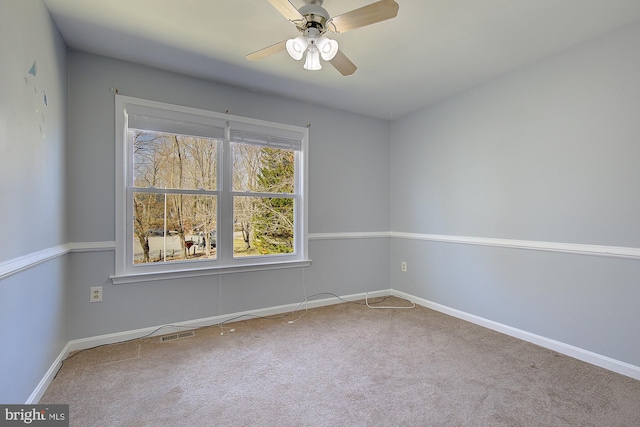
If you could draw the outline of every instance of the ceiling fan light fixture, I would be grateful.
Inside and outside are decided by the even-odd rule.
[[[302,1],[304,5],[298,8],[293,4],[293,0],[267,0],[279,13],[297,28],[304,38],[300,37],[282,41],[247,55],[247,60],[258,60],[272,55],[286,49],[292,58],[299,60],[306,55],[304,68],[308,70],[318,70],[322,68],[319,57],[328,62],[343,76],[349,76],[358,69],[338,47],[338,42],[323,37],[327,31],[334,33],[342,33],[390,19],[394,18],[398,15],[399,6],[396,0],[375,0],[369,4],[333,17],[322,6],[325,0],[296,0],[296,2]]]
[[[322,67],[320,61],[320,57],[318,49],[315,45],[311,45],[307,51],[306,60],[304,65],[304,69],[315,71],[316,70],[320,70]]]
[[[324,36],[318,38],[317,43],[316,43],[322,57],[325,61],[329,61],[334,58],[338,51],[338,45],[337,41],[329,39]]]
[[[300,60],[303,56],[306,49],[307,49],[308,43],[307,38],[303,36],[299,36],[292,39],[287,40],[286,47],[287,51],[292,58],[296,60]]]

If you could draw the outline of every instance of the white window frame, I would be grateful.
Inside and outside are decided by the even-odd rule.
[[[115,218],[116,234],[115,273],[111,278],[114,284],[170,279],[236,272],[307,266],[312,262],[308,259],[307,197],[308,143],[308,128],[264,121],[120,95],[115,95],[115,143],[116,147]],[[218,140],[218,166],[217,188],[209,193],[215,194],[218,200],[217,253],[216,259],[179,261],[156,263],[134,264],[132,251],[133,233],[133,152],[129,135],[129,112],[134,111],[138,114],[147,110],[173,125],[184,124],[187,128],[194,123],[197,127],[224,126],[224,137]],[[255,195],[256,193],[234,192],[232,188],[232,159],[230,135],[232,129],[263,132],[274,137],[300,138],[301,144],[295,155],[295,193],[284,196],[294,199],[294,252],[290,254],[233,257],[233,197],[237,195]]]

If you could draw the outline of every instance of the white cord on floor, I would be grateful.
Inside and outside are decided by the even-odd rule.
[[[275,320],[285,318],[297,312],[300,307],[305,303],[305,311],[296,319],[288,323],[294,323],[307,313],[308,309],[308,301],[313,298],[323,295],[330,295],[344,302],[349,303],[363,305],[361,303],[344,299],[338,295],[330,292],[323,292],[308,296],[306,294],[306,286],[304,278],[304,269],[303,272],[303,290],[305,297],[297,306],[294,310],[276,317],[270,317],[245,314],[236,316],[228,319],[217,324],[220,328],[222,336],[225,328],[234,333],[235,328],[223,327],[225,323],[234,321],[245,317],[267,319]],[[118,342],[104,344],[93,347],[80,350],[68,356],[63,362],[87,350],[95,348],[119,344],[149,337],[166,327],[190,329],[199,329],[217,325],[212,325],[196,327],[192,325],[187,325],[165,324],[142,336]],[[368,291],[365,299],[367,308],[376,309],[400,309],[415,308],[416,305],[412,302],[412,306],[383,306],[377,307],[371,306],[368,302]],[[218,277],[219,292],[218,299],[218,314],[220,317],[222,313],[221,294],[221,273]]]
[[[222,274],[220,269],[218,272],[218,283],[219,287],[218,298],[218,316],[221,317],[222,315],[222,285],[221,280]],[[220,328],[220,335],[224,335],[224,329],[223,324],[226,322],[221,322],[218,324]],[[236,330],[233,328],[228,328],[227,326],[228,332],[233,332]]]
[[[306,288],[304,266],[301,266],[302,278],[302,285],[303,289],[304,299],[301,303],[304,302],[305,306],[305,311],[297,318],[288,322],[290,324],[292,324],[296,322],[306,314],[308,310],[308,300]]]
[[[373,306],[369,305],[368,300],[368,291],[366,294],[365,301],[368,308],[375,309],[408,309],[415,308],[416,304],[411,301],[412,306]]]

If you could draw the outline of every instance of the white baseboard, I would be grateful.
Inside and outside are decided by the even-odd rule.
[[[175,323],[168,325],[162,325],[85,338],[69,341],[53,363],[25,404],[36,404],[41,398],[49,385],[55,377],[63,362],[71,352],[95,347],[107,344],[112,344],[145,337],[163,335],[208,326],[216,325],[237,319],[241,320],[259,316],[268,316],[330,305],[337,304],[344,300],[351,301],[363,300],[367,296],[371,298],[391,295],[392,289],[354,294],[337,297],[328,293],[319,295],[327,295],[327,297],[317,299],[309,297],[307,301],[261,309],[239,312]]]
[[[34,404],[38,402],[57,373],[62,363],[71,352],[90,348],[102,345],[122,342],[143,337],[163,335],[196,328],[215,325],[237,319],[241,320],[259,316],[268,316],[336,304],[344,300],[351,301],[393,295],[410,301],[414,303],[514,337],[603,368],[635,379],[640,380],[640,367],[623,362],[573,346],[515,328],[474,315],[436,303],[399,291],[388,289],[364,293],[353,294],[337,297],[327,293],[327,298],[311,299],[302,303],[296,303],[248,311],[240,312],[145,328],[79,339],[70,341],[61,352],[29,398],[26,404]]]
[[[216,325],[234,320],[244,320],[254,317],[269,316],[291,312],[295,310],[301,310],[336,304],[344,301],[341,300],[353,301],[365,299],[367,293],[354,294],[337,297],[327,293],[327,297],[319,299],[310,299],[304,302],[271,307],[267,308],[221,315],[162,325],[79,339],[69,342],[69,351],[75,351],[95,347],[101,345],[116,343],[144,337],[163,335],[196,328]],[[368,292],[369,298],[391,295],[392,289]]]
[[[52,382],[61,366],[64,359],[66,359],[70,352],[70,343],[67,343],[48,370],[43,378],[39,383],[36,388],[29,397],[25,404],[29,405],[33,404],[37,404],[50,384]]]
[[[509,326],[474,315],[417,297],[400,291],[392,290],[391,294],[408,300],[420,305],[496,331],[540,346],[588,363],[635,379],[640,380],[640,367],[632,365],[627,363],[564,343]]]

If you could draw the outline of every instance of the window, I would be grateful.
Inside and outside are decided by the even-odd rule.
[[[116,274],[111,278],[117,283],[189,276],[250,269],[277,268],[306,264],[306,159],[307,129],[116,95]]]

